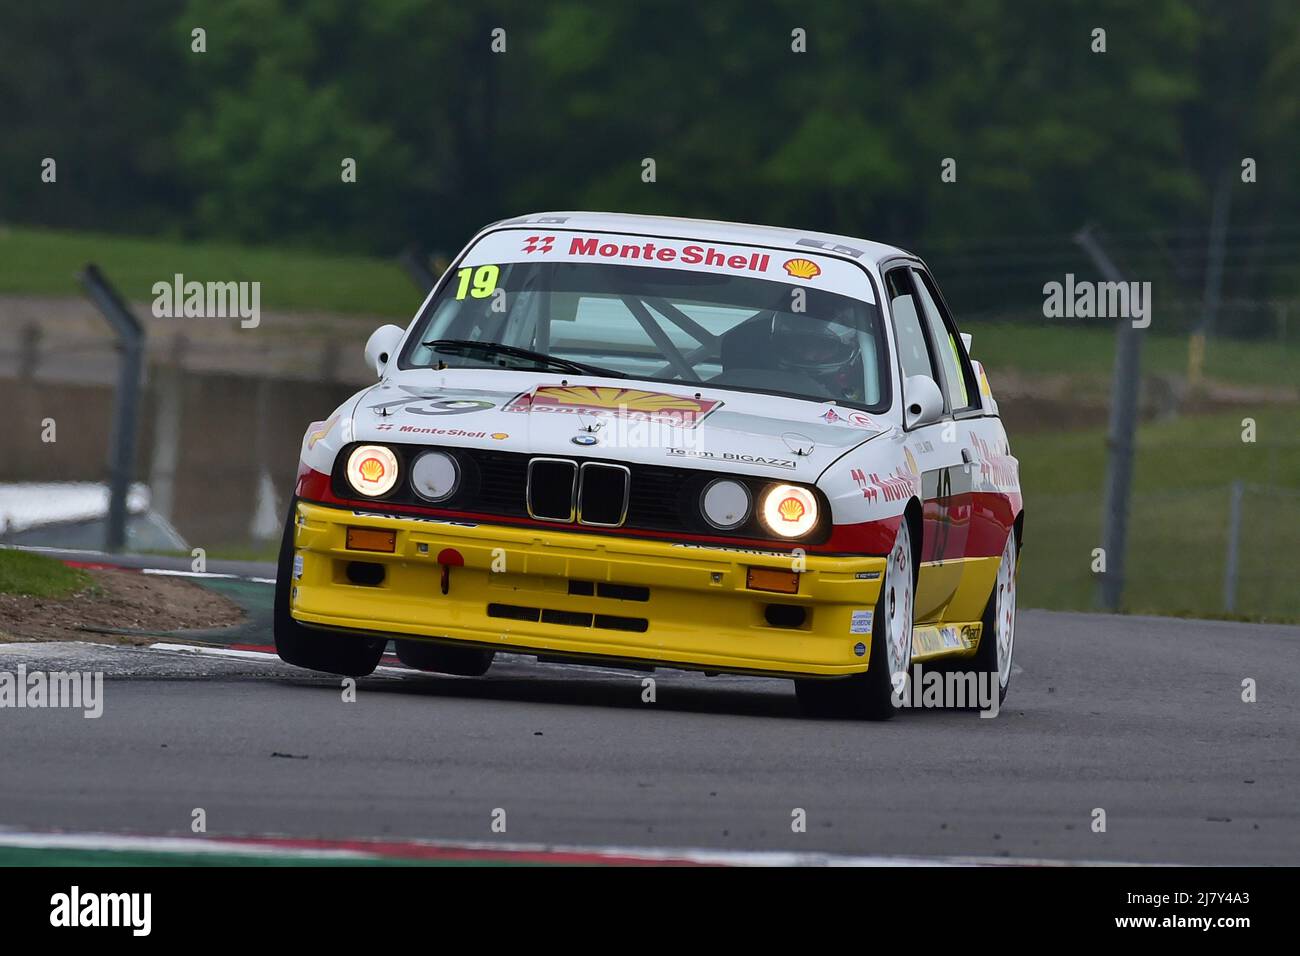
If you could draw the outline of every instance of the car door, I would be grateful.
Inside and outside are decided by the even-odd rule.
[[[958,591],[950,601],[944,618],[954,622],[973,622],[981,618],[995,579],[999,560],[1014,512],[1005,495],[993,490],[1006,486],[1011,468],[1001,422],[984,408],[978,380],[951,315],[933,278],[919,265],[913,268],[915,283],[933,339],[939,346],[941,368],[947,381],[955,430],[953,437],[964,463],[962,470],[952,472],[948,515],[954,534],[952,544],[961,543],[962,567]]]
[[[905,454],[909,467],[920,474],[923,502],[923,527],[914,620],[918,624],[938,621],[960,585],[964,544],[963,525],[954,509],[953,480],[963,474],[965,464],[955,425],[939,340],[926,315],[926,296],[912,263],[905,263],[887,269],[883,277],[894,326],[896,352],[902,379],[915,375],[927,375],[938,384],[945,397],[945,413],[936,421],[904,432]]]

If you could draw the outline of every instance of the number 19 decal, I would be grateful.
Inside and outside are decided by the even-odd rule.
[[[484,265],[476,268],[468,267],[458,270],[459,283],[456,295],[458,301],[466,298],[467,293],[476,298],[485,298],[493,294],[496,288],[500,270],[497,265]]]

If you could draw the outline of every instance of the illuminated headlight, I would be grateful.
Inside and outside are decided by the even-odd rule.
[[[421,498],[431,502],[441,502],[452,496],[458,488],[460,480],[459,466],[453,456],[441,451],[426,451],[419,456],[412,466],[410,479],[412,487]]]
[[[781,484],[773,486],[766,490],[762,498],[761,513],[764,523],[770,531],[783,537],[799,537],[811,531],[817,524],[818,512],[816,499],[810,491],[797,486]]]
[[[389,448],[378,445],[360,445],[349,456],[346,471],[347,479],[352,488],[360,494],[370,497],[378,497],[390,492],[397,482],[399,466],[396,456]]]
[[[751,509],[751,497],[748,488],[742,483],[729,479],[715,479],[708,484],[701,495],[700,504],[702,514],[710,525],[720,530],[732,530],[740,526],[748,519]]]

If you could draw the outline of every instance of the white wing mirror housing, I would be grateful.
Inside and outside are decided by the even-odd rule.
[[[374,369],[377,376],[382,377],[386,366],[395,353],[406,331],[398,326],[389,324],[379,327],[369,338],[365,347],[365,359],[368,366]]]
[[[938,420],[944,413],[944,402],[941,390],[935,381],[927,375],[914,375],[906,378],[904,382],[904,427],[908,429],[920,427]]]

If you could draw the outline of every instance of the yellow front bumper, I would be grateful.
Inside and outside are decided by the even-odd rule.
[[[867,612],[876,606],[885,558],[806,556],[794,596],[748,589],[747,568],[792,569],[790,555],[708,548],[585,532],[399,518],[302,503],[297,506],[292,614],[299,622],[316,626],[458,641],[525,653],[659,664],[708,670],[840,676],[866,670],[872,635],[863,632]],[[348,527],[395,531],[394,554],[347,549]],[[769,604],[803,608],[802,623],[770,624]],[[353,561],[384,566],[381,584],[358,584]],[[447,594],[442,591],[443,567],[437,559],[446,548],[460,553],[465,565],[447,568]]]

